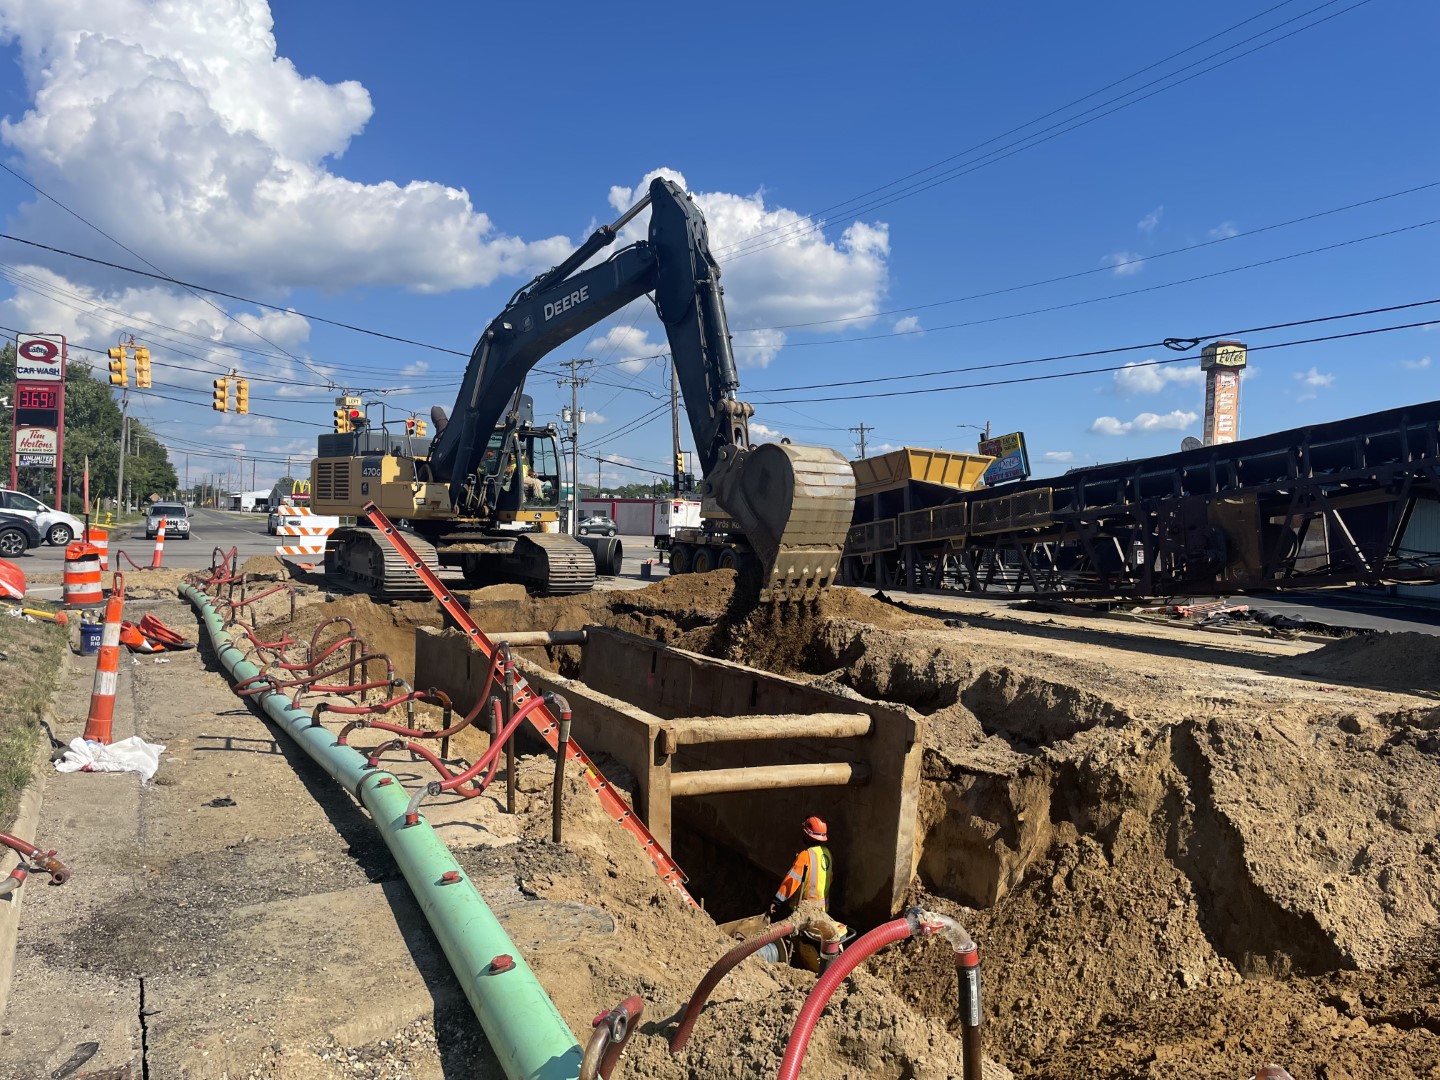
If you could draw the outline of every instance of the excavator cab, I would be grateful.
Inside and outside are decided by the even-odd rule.
[[[494,492],[495,521],[503,524],[534,520],[533,511],[558,511],[560,506],[561,474],[557,438],[554,429],[521,427],[517,429],[501,428],[492,435],[477,471]]]

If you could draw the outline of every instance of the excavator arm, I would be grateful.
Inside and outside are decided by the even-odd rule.
[[[833,582],[853,509],[853,476],[848,462],[832,449],[769,444],[752,448],[749,433],[750,406],[735,397],[739,385],[723,303],[719,268],[710,252],[705,220],[691,198],[670,180],[656,178],[644,199],[613,224],[601,227],[565,261],[523,287],[487,327],[473,351],[450,417],[437,416],[437,435],[430,449],[429,470],[434,480],[448,482],[452,504],[464,511],[488,497],[481,462],[497,425],[512,407],[528,373],[546,354],[648,292],[665,328],[704,477],[705,493],[738,524],[763,566],[765,594],[781,598],[812,595]],[[582,269],[648,204],[651,210],[648,239],[621,249],[601,263]]]

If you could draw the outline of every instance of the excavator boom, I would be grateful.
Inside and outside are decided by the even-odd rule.
[[[429,456],[431,479],[448,484],[453,505],[459,512],[473,512],[494,496],[494,476],[483,467],[484,451],[531,368],[548,352],[648,292],[664,325],[704,479],[704,493],[733,521],[761,566],[763,597],[789,599],[813,596],[834,582],[853,510],[854,480],[848,460],[830,448],[750,443],[751,406],[735,397],[739,384],[723,302],[719,268],[710,251],[705,219],[689,195],[668,179],[656,178],[644,199],[614,224],[603,226],[566,260],[520,289],[485,331],[471,356],[451,417],[443,418]],[[651,212],[648,239],[622,248],[603,262],[585,267],[647,203]]]

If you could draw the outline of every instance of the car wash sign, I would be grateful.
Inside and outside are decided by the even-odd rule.
[[[16,381],[13,399],[13,432],[11,486],[18,487],[17,471],[21,468],[52,468],[56,470],[55,491],[60,491],[63,447],[64,379],[66,356],[65,338],[61,335],[39,334],[19,334],[16,344]]]
[[[979,442],[979,453],[996,459],[987,469],[982,478],[984,485],[990,485],[1028,478],[1031,473],[1023,433],[1018,432]]]

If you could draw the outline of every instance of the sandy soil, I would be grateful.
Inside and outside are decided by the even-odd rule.
[[[1318,644],[1200,634],[1179,626],[922,600],[900,605],[841,589],[806,607],[752,609],[728,571],[623,592],[540,599],[493,592],[468,596],[472,613],[486,631],[609,626],[902,704],[928,721],[914,900],[961,917],[983,946],[989,1047],[1020,1077],[1243,1077],[1273,1059],[1298,1078],[1440,1077],[1440,976],[1434,930],[1440,915],[1440,640],[1407,633]],[[625,1058],[624,1075],[757,1077],[770,1074],[810,977],[785,969],[746,964],[723,984],[685,1054],[673,1060],[664,1047],[665,1024],[724,944],[708,921],[655,882],[642,856],[599,811],[577,777],[568,779],[565,845],[549,845],[548,760],[525,763],[519,816],[489,796],[453,811],[467,822],[451,839],[468,871],[495,884],[501,902],[573,905],[613,921],[613,932],[596,932],[592,914],[561,948],[537,946],[534,964],[575,1030],[632,991],[647,997],[647,1021]],[[932,944],[892,950],[848,981],[823,1020],[805,1076],[953,1076],[954,970]],[[444,1051],[461,1015],[404,1016],[378,1040],[344,1046],[318,1038],[253,1065],[255,1076],[457,1076]],[[341,616],[409,675],[415,625],[441,623],[434,604],[377,605],[304,587],[292,622],[288,594],[254,604],[250,616],[262,640],[310,636],[321,623]],[[578,654],[565,648],[544,651],[547,665],[571,674]],[[465,736],[456,750],[473,758],[484,738]]]

